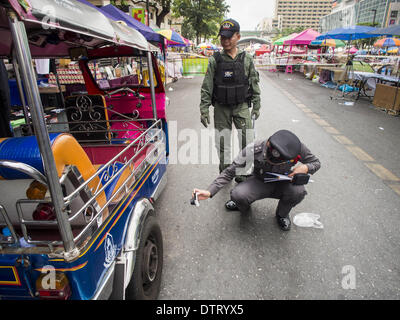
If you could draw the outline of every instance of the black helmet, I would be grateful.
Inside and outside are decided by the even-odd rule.
[[[292,160],[298,158],[301,148],[301,143],[298,137],[293,133],[287,130],[279,130],[272,135],[268,140],[270,144],[270,146],[267,151],[267,159],[274,163],[279,163]]]

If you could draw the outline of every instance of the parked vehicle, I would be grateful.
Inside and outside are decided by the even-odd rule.
[[[13,60],[23,102],[26,126],[19,137],[0,137],[0,299],[155,299],[159,294],[163,261],[162,235],[153,206],[166,184],[168,134],[165,117],[165,91],[158,69],[153,46],[137,31],[108,19],[94,8],[77,1],[59,1],[41,0],[19,1],[10,0],[0,2],[0,32],[2,40],[0,56]],[[57,123],[46,122],[32,61],[41,58],[69,58],[78,62],[85,81],[86,91],[72,94],[57,111]]]

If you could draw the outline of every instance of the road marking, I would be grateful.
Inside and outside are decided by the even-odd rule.
[[[277,87],[300,109],[305,112],[307,116],[311,118],[324,129],[327,133],[331,134],[333,138],[341,144],[359,160],[363,162],[376,176],[385,181],[400,182],[400,178],[387,169],[381,165],[375,162],[375,159],[359,147],[354,145],[352,141],[340,133],[337,129],[333,127],[326,121],[322,119],[310,109],[305,105],[295,98],[289,93],[283,89],[279,86]],[[400,196],[400,184],[388,184],[389,187]]]
[[[351,145],[353,144],[351,140],[350,140],[346,137],[342,135],[333,135],[333,139],[334,138],[340,143],[346,145]]]
[[[329,123],[322,119],[313,119],[315,122],[321,126],[331,126]]]
[[[306,115],[313,119],[320,119],[320,116],[314,113],[309,113]]]
[[[400,178],[399,178],[390,171],[381,165],[376,163],[364,163],[370,170],[380,178],[383,180],[394,181],[400,181]]]
[[[338,135],[341,133],[338,130],[331,126],[325,126],[322,128],[326,129],[324,130],[331,134]]]
[[[399,196],[400,194],[400,185],[389,185],[391,189],[392,188]]]
[[[302,108],[300,109],[307,108],[304,104],[300,103],[295,104],[298,106],[296,107]]]
[[[358,146],[345,146],[347,150],[348,150],[358,159],[362,161],[371,162],[372,162],[376,160],[373,158]]]

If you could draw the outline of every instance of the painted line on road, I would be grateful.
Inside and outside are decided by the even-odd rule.
[[[331,126],[325,126],[323,127],[325,131],[331,134],[336,135],[340,135],[340,132],[335,128]]]
[[[345,145],[346,149],[352,153],[356,158],[362,161],[369,162],[373,162],[376,160],[358,146]]]
[[[389,187],[393,189],[391,190],[394,190],[400,197],[400,185],[395,185],[389,184]]]
[[[349,139],[343,135],[333,135],[333,138],[337,140],[340,144],[347,145],[353,145],[353,142]]]
[[[308,113],[307,116],[313,119],[321,119],[320,116],[315,113],[311,112],[313,113]]]
[[[377,163],[364,163],[373,173],[383,180],[400,182],[400,178],[399,178],[390,171],[381,165]]]
[[[353,142],[324,120],[305,105],[295,98],[288,92],[282,88],[278,85],[274,83],[274,86],[278,88],[285,95],[300,109],[310,118],[311,118],[337,141],[341,144],[351,153],[359,160],[364,163],[367,168],[378,177],[385,182],[391,182],[391,184],[387,184],[396,194],[400,196],[400,184],[392,184],[395,183],[400,183],[400,178],[387,169],[381,165],[375,162],[375,159],[369,155],[369,154],[359,147],[353,144]]]
[[[330,127],[331,125],[326,121],[322,119],[314,119],[316,118],[312,119],[318,124],[323,127],[326,126],[326,127]]]

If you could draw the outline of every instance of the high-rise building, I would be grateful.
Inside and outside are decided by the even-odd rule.
[[[275,9],[275,16],[273,20],[273,27],[280,30],[288,28],[295,28],[299,27],[306,28],[313,28],[318,31],[320,18],[330,13],[332,9],[332,0],[276,0]]]
[[[321,18],[320,23],[320,32],[325,32],[342,27],[348,27],[361,24],[373,24],[377,27],[384,27],[391,24],[399,24],[400,0],[337,0],[333,2],[333,9],[331,13]]]
[[[256,30],[259,31],[265,31],[270,32],[272,31],[272,27],[273,19],[271,18],[265,17],[267,18],[263,18],[257,25]]]

